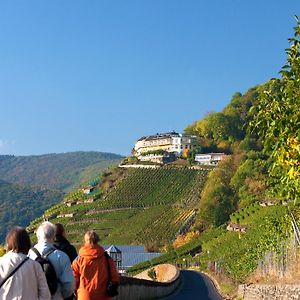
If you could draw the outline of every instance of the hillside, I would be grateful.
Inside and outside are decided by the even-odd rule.
[[[58,191],[53,191],[42,188],[35,188],[23,187],[0,180],[0,193],[1,197],[0,208],[0,244],[3,240],[8,229],[12,226],[18,225],[23,226],[27,226],[32,219],[43,213],[44,210],[61,200],[63,196],[63,193]]]
[[[207,170],[193,170],[185,168],[180,169],[164,167],[158,169],[133,169],[123,170],[117,169],[90,183],[95,182],[95,188],[92,195],[85,195],[77,191],[69,194],[65,199],[71,206],[67,206],[67,203],[62,203],[48,210],[46,214],[52,222],[59,222],[65,224],[70,240],[76,244],[80,244],[85,231],[89,229],[97,230],[101,238],[101,242],[105,244],[113,243],[120,244],[144,244],[150,251],[166,245],[174,239],[181,232],[188,230],[191,224],[193,224],[198,206],[199,196],[206,179]],[[93,203],[80,203],[92,197],[96,199]],[[32,223],[31,228],[35,227],[41,220],[39,219]],[[75,214],[69,217],[64,214]],[[62,217],[57,217],[58,213]],[[53,220],[52,216],[57,216]]]
[[[211,113],[187,127],[185,132],[196,135],[199,149],[202,153],[223,152],[230,154],[211,171],[197,170],[164,167],[157,169],[129,170],[118,170],[89,182],[96,188],[89,197],[78,190],[68,195],[62,203],[46,211],[46,215],[55,222],[59,221],[65,224],[70,238],[73,243],[79,244],[86,229],[94,229],[98,231],[104,243],[142,243],[152,250],[167,246],[167,253],[163,256],[133,267],[130,271],[137,272],[159,263],[174,262],[185,268],[192,266],[209,273],[220,281],[223,288],[233,296],[238,284],[258,282],[263,283],[298,283],[300,276],[299,260],[300,236],[300,167],[300,115],[299,111],[300,99],[300,23],[297,19],[294,37],[289,40],[291,47],[285,51],[288,57],[286,65],[281,70],[282,79],[272,79],[264,84],[250,89],[244,94],[238,93],[234,94],[230,102],[221,112]],[[178,247],[172,241],[180,234],[184,236],[190,229],[195,234]],[[34,229],[42,219],[36,219],[28,229]]]
[[[99,175],[106,168],[111,165],[117,164],[121,161],[122,156],[110,153],[94,152],[68,152],[70,153],[51,154],[32,156],[22,156],[0,155],[0,178],[8,182],[25,186],[37,186],[57,190],[67,191],[92,177]]]
[[[181,247],[171,250],[163,256],[133,267],[130,272],[137,272],[160,263],[174,262],[185,267],[195,267],[210,274],[218,280],[222,289],[235,299],[238,284],[245,283],[250,285],[254,283],[283,284],[298,284],[300,276],[299,260],[300,188],[300,115],[299,111],[300,99],[300,22],[296,18],[295,34],[289,40],[290,48],[286,49],[287,61],[280,73],[282,77],[278,79],[272,79],[264,84],[248,90],[244,95],[236,93],[222,112],[212,113],[188,126],[186,132],[196,134],[201,151],[223,151],[232,154],[227,160],[221,162],[209,175],[201,194],[199,212],[195,226],[201,233],[199,237],[194,238]]]

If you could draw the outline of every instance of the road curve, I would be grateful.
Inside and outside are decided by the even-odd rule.
[[[208,276],[196,271],[186,270],[180,272],[182,277],[183,283],[179,290],[172,295],[166,298],[161,299],[163,300],[220,300],[224,299],[219,295],[213,283]]]

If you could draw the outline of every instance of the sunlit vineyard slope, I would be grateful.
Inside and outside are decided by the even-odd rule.
[[[158,169],[141,169],[117,170],[87,183],[95,186],[92,194],[86,195],[77,190],[67,196],[64,202],[46,211],[45,215],[53,222],[59,222],[65,224],[70,240],[76,244],[80,244],[85,230],[94,229],[98,231],[103,243],[129,244],[134,243],[142,243],[150,249],[156,249],[172,241],[178,234],[186,231],[193,224],[199,203],[199,196],[206,179],[207,170],[199,170],[183,169],[162,167]],[[32,222],[30,229],[34,228],[41,222],[41,218]]]

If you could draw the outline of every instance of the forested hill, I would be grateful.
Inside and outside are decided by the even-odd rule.
[[[12,226],[18,225],[25,226],[33,219],[37,216],[42,214],[44,210],[58,202],[63,197],[63,193],[58,191],[53,191],[43,188],[37,188],[23,187],[0,180],[0,242],[2,242],[8,229]]]
[[[0,155],[0,179],[16,184],[27,186],[38,186],[56,190],[67,191],[87,180],[98,175],[110,165],[118,164],[121,160],[122,156],[116,154],[99,152],[79,152],[73,152],[57,154],[50,154],[34,156],[22,156]]]

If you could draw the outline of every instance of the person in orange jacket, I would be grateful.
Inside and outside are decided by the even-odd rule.
[[[107,287],[109,278],[108,263],[110,267],[111,281],[115,284],[119,284],[119,276],[114,261],[106,256],[104,249],[98,244],[99,240],[99,237],[95,231],[92,230],[87,232],[84,237],[84,246],[79,251],[79,255],[72,263],[73,272],[75,279],[77,298],[79,300],[111,300],[112,298],[107,295]]]

